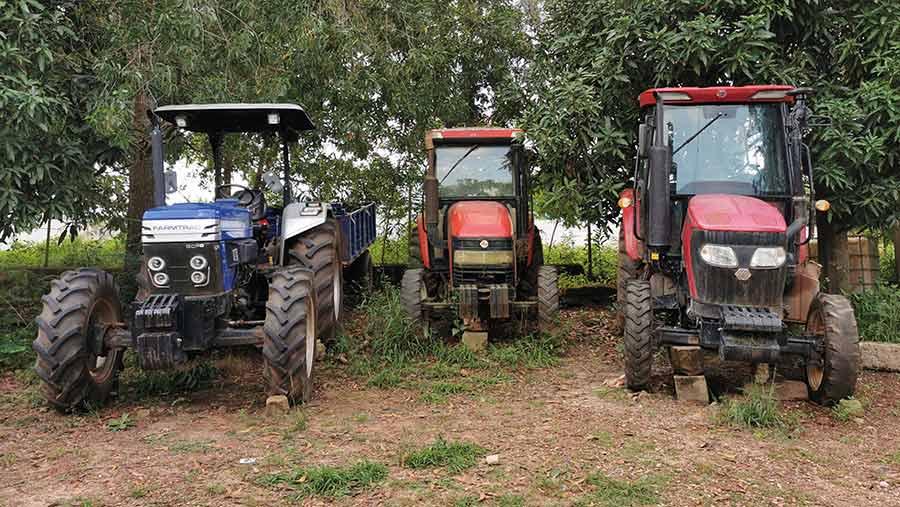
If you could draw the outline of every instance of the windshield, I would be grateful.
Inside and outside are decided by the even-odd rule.
[[[436,171],[441,197],[488,197],[515,196],[512,168],[512,152],[510,146],[474,145],[440,146],[435,149]]]
[[[780,106],[776,104],[740,104],[736,105],[698,105],[665,107],[665,121],[672,136],[674,175],[677,194],[725,193],[762,196],[788,193],[786,159]]]

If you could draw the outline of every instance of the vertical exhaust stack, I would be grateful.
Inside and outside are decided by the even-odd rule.
[[[665,131],[664,118],[664,107],[662,98],[657,92],[656,97],[655,125],[655,141],[649,150],[648,203],[649,227],[647,243],[651,250],[659,250],[670,246],[671,222],[671,205],[669,191],[669,178],[672,162],[672,148],[668,141]]]
[[[153,189],[153,203],[154,207],[165,206],[165,194],[164,153],[164,148],[161,130],[158,119],[152,112],[148,112],[151,122],[151,130],[150,134],[151,140],[152,167]]]
[[[429,238],[434,238],[437,230],[440,205],[438,187],[438,182],[436,177],[435,156],[434,145],[431,137],[426,136],[426,148],[428,155],[428,165],[426,174],[423,185],[425,203],[424,210],[426,230]]]

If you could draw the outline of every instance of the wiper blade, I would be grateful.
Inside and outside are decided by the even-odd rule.
[[[470,155],[474,151],[479,148],[479,145],[473,145],[452,165],[450,169],[444,177],[440,180],[439,184],[443,184],[443,183],[462,161]]]
[[[718,112],[714,118],[707,123],[694,134],[682,143],[678,148],[673,151],[673,155],[677,153],[689,143],[692,141],[710,126],[721,117],[726,116],[725,113]]]

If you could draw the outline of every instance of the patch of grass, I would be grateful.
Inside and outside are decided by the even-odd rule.
[[[202,439],[200,440],[180,440],[172,442],[168,447],[169,451],[176,454],[191,453],[206,453],[212,450],[214,441],[206,439]]]
[[[525,499],[521,495],[511,494],[505,494],[497,497],[496,502],[498,507],[524,507],[525,503]]]
[[[615,442],[613,435],[609,431],[602,430],[592,434],[588,439],[596,442],[604,447],[611,447]]]
[[[787,421],[781,412],[778,402],[774,395],[774,383],[765,385],[752,385],[745,389],[743,398],[732,398],[725,401],[720,417],[723,422],[736,426],[748,428],[777,428],[784,427]]]
[[[123,413],[120,417],[109,420],[106,424],[107,430],[113,432],[118,432],[125,431],[135,426],[135,420],[127,413]]]
[[[832,414],[839,420],[845,422],[855,418],[863,417],[864,411],[864,404],[859,400],[851,396],[841,400],[832,407]]]
[[[513,369],[533,369],[551,367],[557,364],[563,348],[563,343],[558,335],[539,334],[533,336],[507,343],[492,344],[488,349],[488,359],[501,366]]]
[[[142,370],[134,363],[124,370],[123,375],[127,388],[130,392],[129,399],[155,396],[169,396],[175,394],[193,391],[209,383],[213,380],[220,377],[221,371],[209,361],[201,361],[186,365],[175,371],[162,371]]]
[[[129,493],[130,498],[134,499],[138,499],[146,497],[149,492],[148,488],[145,486],[134,486]]]
[[[898,451],[890,454],[882,459],[883,463],[896,466],[900,466],[900,451]]]
[[[585,482],[594,489],[588,495],[573,504],[577,506],[634,507],[657,504],[659,501],[657,489],[662,480],[657,477],[647,477],[632,481],[615,479],[602,474],[595,474],[588,477]]]
[[[349,467],[339,467],[325,466],[296,468],[287,473],[271,474],[263,478],[262,482],[270,486],[275,485],[285,486],[295,491],[298,498],[304,498],[312,496],[318,496],[330,498],[338,498],[355,494],[361,491],[372,487],[386,479],[388,475],[388,468],[383,464],[367,461],[361,461]]]
[[[853,305],[859,328],[860,339],[866,341],[900,343],[900,335],[897,331],[900,327],[900,287],[887,284],[880,284],[861,292],[848,295]]]
[[[298,433],[305,431],[307,427],[307,416],[302,408],[295,407],[287,414],[288,426],[280,432],[285,439],[290,439]]]
[[[407,453],[400,461],[403,466],[414,469],[433,468],[443,468],[452,473],[457,473],[475,465],[478,459],[486,455],[487,451],[483,448],[475,444],[466,442],[448,442],[443,437],[439,436],[434,443],[421,449]]]
[[[80,266],[96,266],[108,269],[122,268],[125,253],[124,236],[111,239],[97,240],[78,238],[73,241],[66,240],[58,245],[56,238],[51,238],[48,266],[55,268],[72,268]],[[14,242],[9,250],[0,251],[0,269],[6,270],[16,268],[38,268],[43,267],[46,242]]]
[[[479,502],[479,498],[477,496],[470,495],[464,496],[455,500],[452,505],[455,507],[472,507],[476,506]]]
[[[211,495],[221,496],[221,495],[225,494],[226,490],[225,486],[217,483],[213,483],[206,486],[207,493]]]

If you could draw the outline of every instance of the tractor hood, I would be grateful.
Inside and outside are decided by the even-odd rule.
[[[784,233],[786,229],[785,219],[781,213],[774,205],[756,198],[741,195],[721,194],[705,194],[692,197],[688,206],[688,217],[693,228],[703,231]]]
[[[452,205],[449,210],[449,233],[452,238],[510,238],[513,234],[511,217],[509,212],[505,206],[495,201],[463,201]]]

